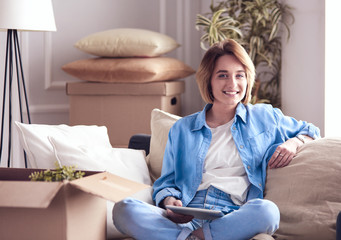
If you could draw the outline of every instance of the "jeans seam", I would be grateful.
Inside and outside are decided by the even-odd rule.
[[[186,227],[184,228],[182,228],[182,229],[179,235],[178,234],[177,240],[184,240],[191,234],[192,230]]]

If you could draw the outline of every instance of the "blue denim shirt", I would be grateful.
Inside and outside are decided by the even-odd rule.
[[[291,117],[285,116],[279,109],[275,108],[268,104],[244,105],[240,103],[237,107],[234,122],[231,127],[232,135],[251,184],[248,193],[247,200],[258,198],[263,198],[264,187],[266,178],[266,170],[268,162],[276,148],[287,140],[301,134],[308,135],[314,139],[320,137],[319,129],[313,125],[304,121],[298,121]],[[211,131],[206,122],[206,111],[210,109],[213,105],[207,104],[203,111],[187,116],[177,121],[170,130],[164,156],[161,177],[155,181],[153,188],[154,189],[153,198],[157,206],[166,196],[172,196],[181,200],[184,206],[188,205],[195,195],[202,178],[204,162],[212,137]]]

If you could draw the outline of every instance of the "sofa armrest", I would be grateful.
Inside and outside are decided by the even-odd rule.
[[[136,134],[132,136],[129,141],[128,148],[140,150],[145,150],[147,156],[149,154],[150,144],[151,135],[145,134]]]

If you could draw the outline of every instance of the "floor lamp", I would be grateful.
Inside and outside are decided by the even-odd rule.
[[[13,119],[14,111],[18,111],[20,114],[20,119],[16,119],[21,122],[24,122],[23,109],[23,104],[26,109],[27,117],[27,123],[31,123],[27,93],[25,84],[21,54],[18,36],[18,31],[56,31],[52,2],[52,0],[0,0],[0,29],[7,29],[7,37],[5,59],[5,66],[3,84],[2,113],[1,118],[0,157],[0,164],[3,159],[3,151],[7,148],[7,166],[11,167],[12,147],[12,126],[15,119]],[[17,101],[13,101],[14,91],[17,91],[18,98]],[[8,137],[6,140],[4,133],[6,127],[8,128]],[[24,152],[25,164],[25,168],[27,166],[26,156]],[[13,102],[18,102],[18,106],[14,106]],[[7,119],[8,125],[4,126]]]

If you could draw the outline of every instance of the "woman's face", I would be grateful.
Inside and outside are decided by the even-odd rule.
[[[214,104],[221,104],[236,107],[239,102],[244,98],[246,91],[247,86],[247,82],[245,70],[243,66],[239,60],[233,55],[224,55],[217,59],[214,70],[211,77],[211,83],[212,93],[214,97]]]

